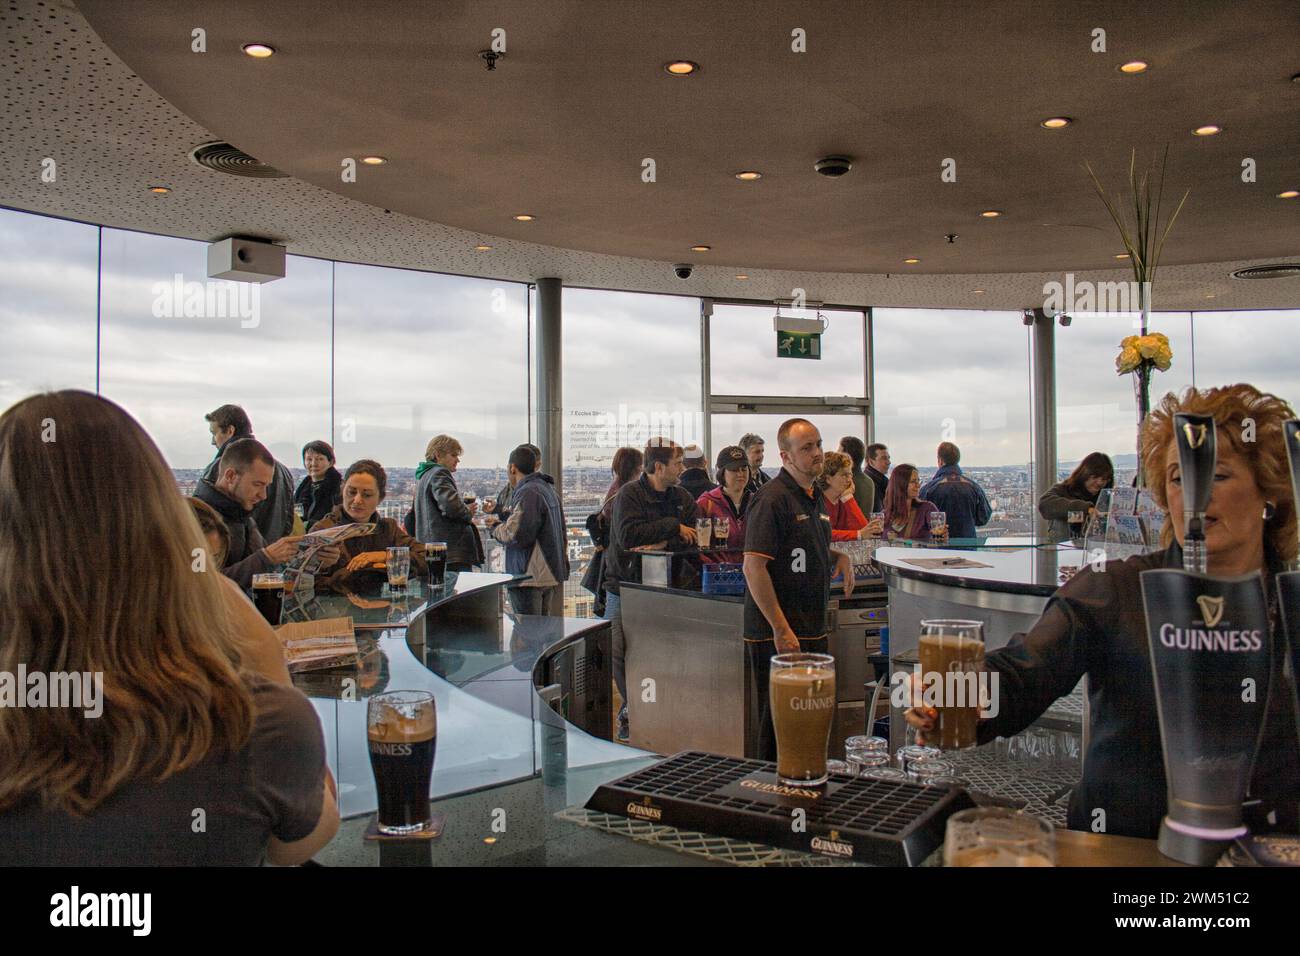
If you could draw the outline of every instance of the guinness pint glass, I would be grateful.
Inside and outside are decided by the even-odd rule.
[[[281,624],[281,612],[285,587],[285,578],[283,573],[262,573],[253,575],[252,586],[255,606],[273,628]]]
[[[981,708],[979,682],[984,660],[983,622],[959,620],[923,620],[918,652],[921,669],[924,706],[934,706],[937,711],[935,739],[929,741],[944,750],[968,748],[976,745],[976,726]]]
[[[431,824],[429,793],[436,746],[436,709],[433,695],[420,691],[397,691],[374,696],[368,703],[367,738],[378,803],[378,829],[381,834],[398,836],[415,834],[427,830]]]
[[[770,704],[777,746],[777,775],[781,784],[799,786],[821,785],[828,780],[827,759],[828,742],[836,704],[835,659],[827,654],[793,653],[772,656],[769,682]]]
[[[447,546],[445,542],[433,542],[425,544],[425,554],[427,566],[427,582],[432,587],[440,587],[444,584],[447,561]]]

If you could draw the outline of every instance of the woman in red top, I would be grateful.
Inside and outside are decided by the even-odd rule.
[[[857,540],[878,537],[882,533],[883,527],[880,521],[869,522],[862,512],[853,495],[854,488],[852,462],[848,455],[837,452],[827,452],[824,456],[823,472],[815,481],[823,491],[826,509],[831,520],[833,541]]]

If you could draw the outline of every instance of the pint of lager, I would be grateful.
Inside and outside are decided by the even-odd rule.
[[[938,712],[936,720],[935,739],[928,741],[945,750],[973,747],[976,743],[976,727],[981,707],[979,696],[979,681],[984,662],[983,622],[956,620],[926,620],[921,622],[922,628],[918,650],[926,706],[934,706]]]
[[[285,588],[285,578],[283,573],[262,573],[253,575],[252,586],[255,606],[272,627],[278,626],[281,622],[282,601]]]
[[[436,745],[436,709],[433,695],[420,691],[397,691],[372,697],[368,704],[367,738],[378,803],[378,831],[386,835],[408,835],[426,831],[431,825],[429,795]]]
[[[828,655],[800,653],[772,656],[769,682],[770,704],[777,745],[777,774],[780,782],[787,785],[804,786],[820,785],[828,781],[827,749],[836,703],[835,659]]]

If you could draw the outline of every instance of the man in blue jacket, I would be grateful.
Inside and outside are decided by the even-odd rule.
[[[509,517],[493,531],[494,538],[506,544],[506,572],[512,574],[529,574],[530,579],[508,590],[515,613],[563,617],[563,589],[569,573],[564,521],[560,501],[552,481],[538,470],[538,457],[530,445],[522,445],[513,450],[508,459],[508,478],[511,490]]]
[[[921,490],[920,497],[931,502],[946,515],[949,538],[971,538],[976,536],[976,528],[987,523],[991,517],[991,508],[984,490],[972,480],[966,477],[959,466],[960,452],[957,446],[950,442],[943,442],[937,448],[938,470],[932,478]]]

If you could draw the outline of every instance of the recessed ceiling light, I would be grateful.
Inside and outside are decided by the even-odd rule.
[[[695,245],[691,247],[691,251],[698,252],[706,252],[711,251],[711,246],[707,245]]]
[[[734,278],[738,280],[748,280],[750,277],[746,274],[736,274]]]
[[[915,264],[920,262],[919,258],[907,258],[902,261],[908,264]]]
[[[1221,132],[1222,128],[1216,125],[1204,125],[1193,130],[1194,135],[1201,136],[1208,136],[1215,135]]]
[[[160,195],[164,195],[170,193],[172,189],[164,186],[157,185],[148,187],[148,190],[152,193]]]
[[[972,294],[984,294],[986,290],[980,289],[974,289],[976,290],[972,290]]]
[[[1042,127],[1050,129],[1057,129],[1065,127],[1071,124],[1073,120],[1067,117],[1053,117],[1042,120],[1040,124]]]
[[[483,243],[479,243],[474,247],[475,251],[491,251],[494,247],[491,245]]]
[[[249,43],[241,47],[242,51],[247,55],[254,58],[267,58],[273,55],[276,51],[274,47],[264,43]]]
[[[1289,199],[1293,199],[1300,195],[1300,191],[1292,189],[1281,192],[1277,194],[1277,198]]]
[[[365,164],[374,166],[386,164],[388,160],[384,157],[375,155],[370,156],[364,156],[361,161]]]
[[[1211,299],[1216,297],[1216,293],[1207,293],[1204,297],[1208,299]]]
[[[757,171],[742,171],[734,174],[736,178],[745,181],[753,181],[762,178],[762,174]]]
[[[701,69],[698,64],[691,61],[681,60],[667,62],[664,66],[665,71],[671,75],[680,77],[689,76]]]
[[[985,218],[995,218],[1001,216],[1002,212],[998,210],[984,210],[980,215]]]
[[[1148,69],[1149,65],[1146,61],[1136,60],[1125,63],[1118,68],[1120,72],[1131,75],[1143,73]]]
[[[521,222],[528,222],[535,221],[536,217],[531,214],[518,214],[511,217],[515,220]]]
[[[1127,253],[1117,254],[1113,257],[1120,260],[1127,259],[1131,256]]]

